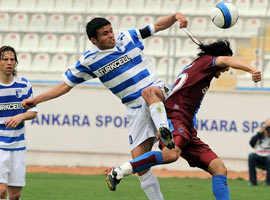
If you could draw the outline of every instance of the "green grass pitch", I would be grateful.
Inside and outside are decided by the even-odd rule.
[[[61,174],[37,173],[27,173],[27,185],[23,189],[22,196],[22,200],[88,200],[147,200],[147,198],[140,187],[140,183],[137,177],[133,176],[123,179],[115,192],[109,190],[105,182],[105,175],[83,175]],[[158,178],[160,183],[165,200],[179,199],[188,200],[214,200],[211,189],[211,179],[187,178]],[[229,185],[232,200],[252,200],[256,199],[261,200],[269,200],[270,187],[265,185],[264,183],[256,187],[248,186],[248,182],[244,180],[239,179],[237,180],[228,180],[228,187]]]

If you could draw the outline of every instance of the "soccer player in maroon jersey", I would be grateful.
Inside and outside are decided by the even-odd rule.
[[[125,163],[119,167],[113,168],[112,176],[106,176],[107,183],[116,186],[124,176],[125,176],[145,170],[155,165],[165,164],[175,162],[181,156],[186,159],[191,167],[198,167],[208,172],[212,175],[212,188],[214,195],[217,200],[230,200],[229,190],[227,186],[227,170],[223,162],[210,147],[198,138],[196,129],[194,127],[197,112],[200,107],[202,99],[209,88],[213,78],[219,78],[222,72],[228,71],[230,67],[248,72],[252,75],[252,79],[255,83],[261,80],[261,72],[255,68],[241,61],[236,58],[232,57],[233,53],[231,49],[228,40],[219,40],[209,45],[199,44],[200,52],[197,59],[183,69],[179,75],[173,87],[172,92],[165,102],[167,114],[175,142],[175,148],[170,150],[160,141],[159,146],[162,151],[150,151],[130,161]]]

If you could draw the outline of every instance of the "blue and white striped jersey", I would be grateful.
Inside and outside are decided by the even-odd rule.
[[[141,96],[141,91],[146,87],[156,83],[159,80],[156,72],[144,53],[143,52],[144,46],[142,43],[142,37],[140,32],[137,28],[132,30],[126,31],[121,33],[115,37],[116,45],[113,49],[101,50],[93,45],[93,48],[84,53],[75,66],[68,69],[64,74],[64,80],[68,85],[72,87],[85,81],[95,78],[99,78],[102,83],[114,94],[121,99],[122,103],[129,107],[136,107],[140,106],[143,100]],[[154,35],[154,25],[148,25],[151,35]]]
[[[16,128],[6,128],[5,123],[7,119],[12,117],[18,114],[26,112],[26,111],[21,104],[23,100],[28,98],[33,97],[32,89],[31,85],[27,79],[21,77],[15,76],[14,80],[11,84],[7,85],[0,83],[0,149],[8,151],[24,150],[26,148],[24,123],[19,124]],[[33,111],[37,112],[37,108],[35,107],[28,111]]]

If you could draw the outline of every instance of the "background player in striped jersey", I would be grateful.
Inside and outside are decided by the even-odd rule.
[[[117,173],[113,174],[110,179],[114,184],[118,183],[123,177],[139,171],[147,169],[155,165],[171,163],[174,162],[181,156],[186,159],[191,167],[198,167],[208,172],[212,175],[212,186],[213,192],[217,200],[229,200],[230,198],[226,175],[227,170],[222,160],[211,150],[209,146],[202,141],[197,136],[197,132],[194,126],[196,122],[196,115],[201,104],[203,98],[208,89],[213,78],[219,78],[222,72],[228,71],[230,67],[248,72],[252,74],[252,80],[256,82],[261,80],[261,75],[260,71],[253,67],[244,63],[236,58],[232,57],[233,54],[228,41],[224,40],[220,40],[208,45],[198,44],[201,51],[192,63],[185,67],[178,77],[174,85],[171,95],[166,99],[165,104],[167,114],[171,127],[175,143],[175,148],[171,150],[165,148],[161,140],[159,146],[163,151],[150,151],[118,167]]]
[[[122,32],[118,35],[114,34],[113,29],[110,22],[104,18],[94,18],[86,25],[86,30],[89,40],[94,44],[92,48],[85,52],[74,67],[69,68],[64,74],[64,82],[57,85],[48,91],[32,99],[23,102],[24,107],[29,108],[43,102],[60,96],[67,93],[76,85],[88,80],[95,78],[99,78],[101,82],[127,106],[126,116],[127,116],[129,123],[128,127],[131,152],[133,159],[152,149],[153,144],[156,140],[156,133],[158,129],[162,140],[169,149],[174,147],[173,139],[168,124],[163,101],[167,95],[168,89],[164,83],[158,77],[156,72],[144,53],[142,39],[146,38],[173,25],[176,21],[180,22],[179,28],[187,27],[187,19],[180,13],[176,13],[162,18],[155,23],[147,26],[141,29],[134,29]],[[149,199],[163,199],[158,181],[149,169],[139,173],[142,187]],[[141,93],[144,88],[144,100]],[[111,190],[115,190],[115,186],[111,185]],[[109,170],[108,173],[113,173]]]
[[[33,96],[32,92],[32,88],[28,80],[22,77],[17,76],[16,66],[18,62],[15,50],[9,46],[2,46],[0,49],[0,199],[5,199],[7,192],[8,194],[9,200],[17,200],[20,198],[22,187],[25,186],[26,164],[26,153],[25,134],[24,121],[35,118],[37,114],[37,109],[35,107],[27,111],[21,105],[22,100],[26,99]]]

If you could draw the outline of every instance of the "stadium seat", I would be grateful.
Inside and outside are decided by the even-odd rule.
[[[250,13],[250,0],[235,0],[235,3],[234,3],[236,7],[237,7],[239,11],[239,15],[240,17],[243,16],[248,16]]]
[[[181,56],[188,57],[196,57],[196,56],[198,52],[198,48],[197,50],[198,46],[189,38],[186,38],[183,42],[183,48],[182,48],[183,50],[181,52]]]
[[[171,38],[168,40],[170,41],[165,43],[165,46],[164,50],[166,55],[169,51],[170,52],[169,55],[172,56],[176,56],[176,57],[181,55],[181,52],[185,50],[183,49],[182,48],[182,42],[180,38]]]
[[[125,17],[124,15],[120,21],[119,28],[119,32],[125,31],[127,30],[134,29],[136,26],[136,17],[132,15],[126,15]]]
[[[10,29],[12,31],[25,31],[27,29],[28,25],[28,15],[24,13],[18,13],[14,15],[11,20]]]
[[[87,8],[89,7],[90,1],[91,0],[74,0],[73,3],[71,11],[77,13],[81,13],[86,12]]]
[[[156,68],[158,74],[161,79],[168,83],[171,78],[172,73],[172,69],[175,64],[175,60],[172,58],[162,57],[158,62]]]
[[[226,30],[219,28],[213,24],[211,20],[208,20],[208,24],[207,26],[206,33],[208,37],[214,37],[218,36],[220,37],[224,36],[224,31]]]
[[[2,46],[2,43],[3,39],[2,34],[0,34],[0,46]]]
[[[158,14],[160,13],[161,5],[161,0],[146,0],[145,5],[142,11],[143,13],[148,14]]]
[[[228,29],[222,30],[224,29],[220,29],[224,32],[225,35],[226,33],[226,36],[231,37],[244,37],[243,32],[244,23],[242,18],[239,18],[236,24],[232,27]]]
[[[53,14],[49,16],[46,28],[46,31],[51,32],[62,32],[64,28],[64,16],[61,14]]]
[[[59,52],[68,53],[72,53],[76,52],[76,39],[74,35],[69,34],[65,34],[61,36],[58,43],[57,47],[57,51]]]
[[[22,53],[18,53],[18,54],[17,58],[19,62],[18,61],[18,65],[17,67],[18,71],[27,71],[25,72],[31,71],[32,60],[32,56],[31,53],[27,53],[26,52]]]
[[[29,34],[25,34],[22,39],[20,50],[24,52],[34,52],[38,50],[39,41],[39,37],[38,34],[32,33],[27,33]]]
[[[54,52],[56,51],[57,43],[57,36],[54,34],[46,34],[42,36],[40,42],[39,46],[39,50],[42,52]]]
[[[108,12],[114,14],[119,14],[126,13],[127,0],[111,0],[110,6],[108,8]]]
[[[36,12],[52,12],[54,8],[54,2],[55,4],[54,0],[37,0],[35,11]]]
[[[154,68],[156,69],[157,63],[157,59],[153,56],[148,56],[147,55],[148,59]]]
[[[161,6],[160,13],[168,15],[169,14],[176,13],[174,12],[179,11],[179,1],[177,0],[163,0]]]
[[[4,11],[5,12],[10,11],[14,12],[13,11],[17,9],[18,5],[18,0],[2,0],[0,3],[1,3],[0,6],[0,11]]]
[[[250,10],[249,15],[251,16],[258,17],[262,16],[266,16],[267,12],[267,8],[268,2],[270,3],[269,1],[265,0],[253,0],[250,6]]]
[[[85,31],[83,26],[82,25],[82,16],[77,14],[73,14],[75,15],[69,15],[66,21],[64,28],[65,32],[69,33],[73,33],[78,32],[78,29],[81,33]]]
[[[270,61],[268,61],[268,63],[267,61],[264,69],[262,73],[263,77],[264,78],[265,78],[269,79],[270,77]]]
[[[111,23],[113,30],[115,33],[118,33],[119,25],[119,16],[117,15],[109,15],[105,17],[107,18],[105,19],[108,19]]]
[[[175,66],[173,67],[172,71],[174,75],[174,80],[176,79],[179,74],[183,69],[186,66],[190,64],[192,63],[190,62],[194,61],[190,58],[188,57],[181,57],[177,59],[176,62]]]
[[[138,28],[142,28],[150,24],[154,23],[154,17],[149,15],[145,15],[147,16],[141,16],[138,20],[136,26]]]
[[[21,37],[19,33],[9,33],[7,34],[6,34],[3,40],[2,45],[6,45],[11,46],[17,51],[20,49],[21,41]]]
[[[208,22],[206,18],[204,17],[194,17],[190,23],[190,31],[196,35],[200,36],[204,36],[206,34],[207,24]]]
[[[126,13],[131,14],[142,14],[142,13],[144,6],[144,2],[146,1],[142,0],[129,0],[127,4],[127,6]]]
[[[248,37],[257,36],[258,32],[258,30],[260,27],[260,19],[252,18],[250,18],[246,20],[244,24],[243,30],[241,35],[245,37]]]
[[[36,5],[36,1],[38,0],[20,0],[18,6],[17,10],[20,12],[31,12],[35,11]]]
[[[92,2],[88,8],[88,9],[87,13],[98,14],[103,14],[101,13],[105,14],[108,13],[109,1],[110,0],[92,0]]]
[[[0,23],[1,31],[9,31],[10,21],[10,17],[8,13],[0,13]]]
[[[55,3],[53,10],[55,12],[71,12],[72,6],[72,0],[56,0]]]
[[[28,30],[35,32],[43,32],[45,31],[46,23],[46,18],[45,14],[39,13],[35,14],[33,14],[31,18],[28,26]]]
[[[164,50],[165,44],[164,46],[164,41],[162,37],[155,36],[148,39],[150,40],[146,43],[146,47],[145,50],[146,54],[153,56],[162,56],[167,53]]]
[[[77,62],[79,58],[77,60],[77,56],[78,55],[74,54],[70,56],[68,60],[67,67],[71,67],[75,66],[75,65]]]
[[[215,5],[216,4],[215,2],[217,1],[213,0],[200,0],[199,2],[198,0],[198,5],[196,10],[196,14],[201,15],[209,15],[209,11],[211,11]]]
[[[64,72],[67,67],[67,55],[65,54],[59,53],[54,55],[53,55],[49,69],[49,71],[54,72]]]
[[[180,11],[184,14],[186,15],[187,14],[192,15],[196,13],[197,5],[197,0],[182,0],[181,3],[179,11]]]
[[[49,71],[50,61],[50,55],[46,53],[39,53],[35,55],[33,59],[31,67],[31,71],[36,72],[47,72]]]

